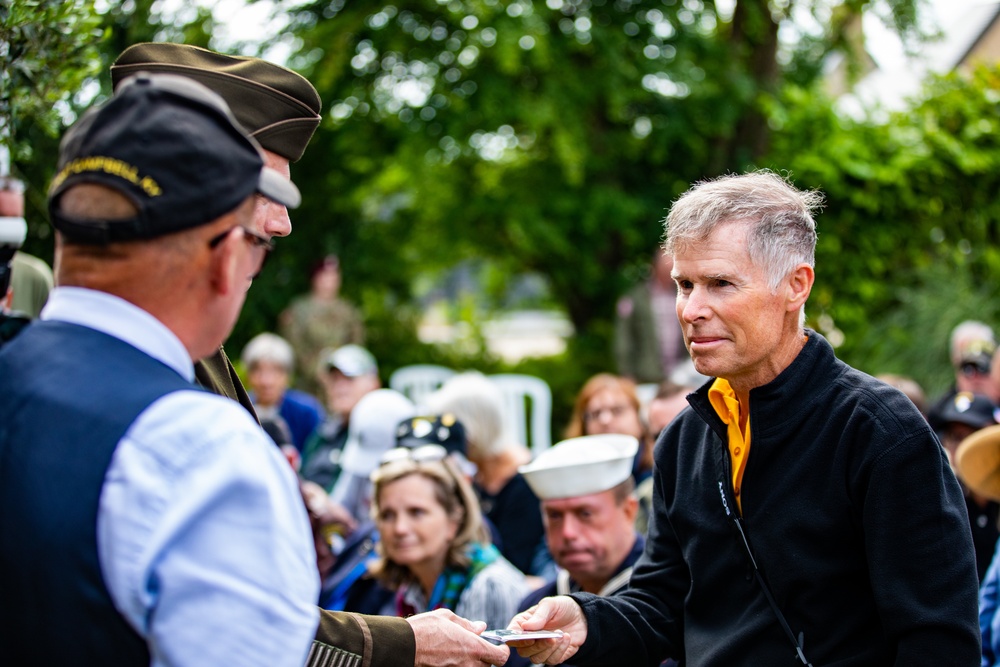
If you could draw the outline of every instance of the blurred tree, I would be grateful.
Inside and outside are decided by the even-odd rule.
[[[110,93],[110,65],[125,47],[136,42],[158,40],[208,45],[214,26],[209,8],[187,7],[180,18],[164,18],[157,12],[155,0],[131,0],[127,2],[98,3],[92,0],[0,0],[0,144],[10,147],[12,158],[12,171],[26,182],[26,218],[30,224],[25,249],[51,262],[53,251],[51,231],[47,221],[46,190],[54,172],[59,139],[62,133],[85,108],[101,100]]]
[[[738,0],[728,14],[716,2],[661,0],[400,0],[382,5],[326,0],[291,7],[291,27],[300,45],[290,63],[314,82],[327,106],[325,121],[294,176],[307,198],[295,218],[307,221],[285,245],[287,271],[331,248],[345,256],[345,285],[381,285],[405,303],[416,272],[443,269],[469,257],[491,258],[508,276],[531,272],[546,276],[556,301],[564,307],[579,333],[573,345],[596,368],[610,368],[609,325],[615,299],[639,274],[662,235],[661,220],[671,200],[697,179],[746,168],[767,151],[771,134],[766,105],[794,70],[799,79],[818,75],[818,64],[831,48],[846,45],[845,30],[870,3],[856,0],[836,4],[817,2],[803,4],[815,24],[831,27],[799,43],[781,44],[780,30],[794,28],[790,3]],[[915,35],[914,9],[919,0],[883,3],[886,16],[905,36]],[[304,276],[286,273],[283,279],[304,290]]]
[[[818,329],[844,342],[839,351],[844,359],[872,373],[887,371],[909,373],[934,392],[948,376],[947,337],[952,326],[970,317],[1000,325],[996,304],[991,302],[1000,274],[1000,119],[1000,68],[982,67],[969,76],[954,74],[932,79],[910,110],[890,115],[887,121],[849,120],[838,116],[815,94],[791,88],[769,114],[778,131],[767,163],[791,170],[797,186],[820,188],[827,196],[826,210],[818,217],[817,282],[808,311]]]
[[[12,174],[26,182],[26,217],[30,223],[25,249],[51,260],[51,243],[45,221],[44,191],[54,166],[53,151],[64,124],[72,115],[72,99],[96,73],[98,66],[98,46],[104,34],[92,0],[0,0],[0,150],[8,151]]]

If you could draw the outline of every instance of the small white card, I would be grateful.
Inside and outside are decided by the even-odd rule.
[[[480,636],[489,641],[497,643],[506,643],[542,639],[558,638],[563,635],[562,631],[558,630],[551,631],[547,630],[535,631],[517,631],[511,630],[499,629],[484,631]]]

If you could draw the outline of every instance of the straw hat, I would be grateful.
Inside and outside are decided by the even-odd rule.
[[[993,425],[975,432],[964,439],[957,449],[954,464],[958,475],[970,490],[994,500],[1000,500],[1000,425]]]

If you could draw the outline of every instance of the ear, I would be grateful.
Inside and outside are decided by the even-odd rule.
[[[635,495],[631,495],[623,502],[623,510],[627,519],[630,523],[634,524],[638,511],[638,501]]]
[[[244,242],[239,232],[233,229],[226,236],[212,251],[210,262],[210,276],[211,284],[215,292],[220,296],[228,295],[234,290],[239,288],[237,280],[240,244]]]
[[[804,263],[798,265],[787,278],[787,294],[786,311],[793,312],[801,309],[809,297],[815,278],[814,269],[809,265]]]
[[[449,518],[448,522],[447,533],[447,540],[450,544],[456,537],[461,527],[461,519],[457,519]]]

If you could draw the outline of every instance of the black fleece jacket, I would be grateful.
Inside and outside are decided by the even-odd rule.
[[[742,489],[743,524],[759,568],[794,634],[802,633],[805,655],[815,667],[876,665],[974,667],[980,660],[976,564],[962,493],[939,444],[926,422],[902,393],[837,360],[830,345],[817,333],[807,330],[808,342],[793,363],[769,384],[750,391],[751,444]],[[628,590],[607,598],[574,593],[588,620],[588,638],[572,662],[581,665],[656,665],[667,655],[690,667],[799,665],[792,645],[763,594],[736,528],[726,429],[707,400],[708,384],[689,396],[690,405],[661,436],[656,448],[654,506],[645,553],[636,565]]]

